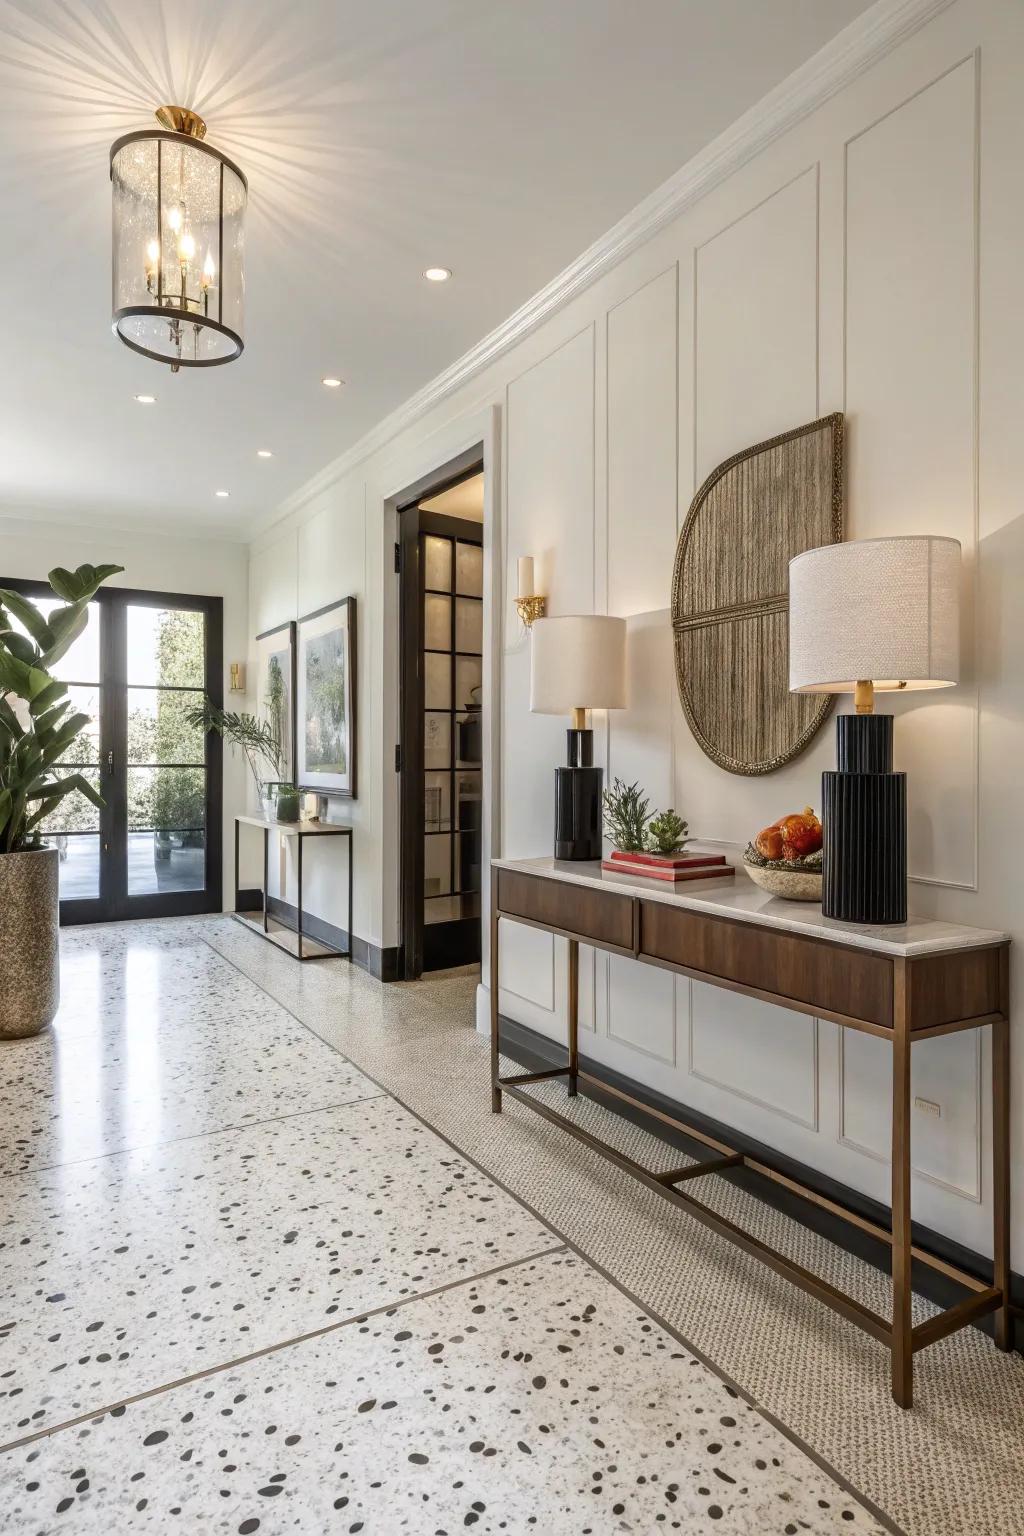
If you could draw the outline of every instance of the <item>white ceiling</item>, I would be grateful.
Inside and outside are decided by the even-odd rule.
[[[863,10],[863,0],[299,0],[0,0],[0,256],[5,312],[0,380],[0,513],[237,537],[531,296],[629,209]],[[207,117],[210,140],[239,162],[249,177],[246,349],[238,363],[178,374],[131,353],[110,334],[110,141],[151,121],[152,109],[165,101],[193,107]],[[454,269],[450,284],[428,285],[419,274],[431,263]],[[346,379],[345,388],[327,392],[318,381],[331,372]],[[137,406],[136,392],[156,393],[157,406]]]

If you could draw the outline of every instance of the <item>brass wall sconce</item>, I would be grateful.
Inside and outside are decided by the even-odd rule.
[[[229,692],[235,694],[245,694],[245,664],[240,662],[231,662],[229,673]]]
[[[518,594],[515,600],[517,611],[524,626],[529,630],[537,619],[543,617],[545,612],[545,597],[535,593],[534,558],[527,556],[518,558]]]

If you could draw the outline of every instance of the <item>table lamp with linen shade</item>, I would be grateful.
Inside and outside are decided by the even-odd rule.
[[[626,706],[626,620],[596,615],[570,615],[537,619],[531,628],[531,712],[569,716],[572,722],[567,732],[567,766],[556,768],[555,858],[570,860],[600,860],[602,853],[602,769],[593,765],[593,730],[587,727],[587,709],[618,709]]]
[[[875,692],[931,689],[955,685],[959,679],[960,543],[952,538],[916,535],[835,544],[809,550],[789,562],[790,688],[792,692],[854,694],[856,712],[837,716],[837,769],[822,774],[824,848],[822,908],[826,917],[859,923],[896,924],[907,921],[907,809],[905,773],[893,771],[893,716],[873,713]]]

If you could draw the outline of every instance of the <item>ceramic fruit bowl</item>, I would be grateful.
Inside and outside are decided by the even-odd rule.
[[[822,869],[788,869],[745,863],[744,868],[754,883],[773,896],[793,900],[820,903],[822,898]]]

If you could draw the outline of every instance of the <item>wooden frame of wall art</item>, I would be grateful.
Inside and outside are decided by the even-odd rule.
[[[356,598],[349,597],[309,613],[298,620],[297,667],[296,785],[302,790],[355,799],[357,753]]]

